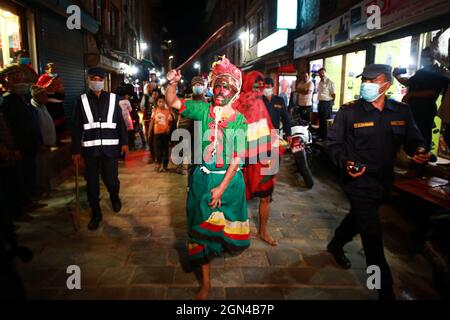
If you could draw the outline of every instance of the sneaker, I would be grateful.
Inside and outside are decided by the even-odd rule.
[[[161,166],[160,165],[156,165],[155,167],[155,171],[158,172],[160,172]]]

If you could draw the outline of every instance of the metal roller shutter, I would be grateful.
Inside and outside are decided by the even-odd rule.
[[[42,12],[39,21],[41,25],[39,29],[41,33],[41,40],[39,44],[39,59],[42,70],[48,62],[54,62],[62,79],[65,89],[64,111],[67,119],[71,118],[74,104],[77,97],[85,91],[85,75],[84,60],[83,35],[81,31],[77,30],[69,30],[66,26],[66,21],[61,17],[50,12]]]

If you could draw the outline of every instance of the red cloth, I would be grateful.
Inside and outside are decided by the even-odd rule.
[[[39,78],[36,84],[37,85],[43,87],[47,87],[50,80],[51,82],[52,78],[47,73],[43,73]]]
[[[245,74],[241,94],[239,98],[234,104],[235,109],[242,113],[246,119],[248,124],[256,123],[262,119],[266,119],[271,135],[267,145],[258,145],[258,150],[248,150],[247,157],[253,156],[257,153],[264,153],[267,149],[271,148],[271,157],[279,157],[283,152],[282,148],[275,148],[271,146],[277,138],[272,131],[274,128],[269,114],[259,92],[253,91],[253,85],[259,77],[264,78],[262,73],[255,71]],[[243,169],[243,173],[246,185],[246,192],[247,200],[259,195],[270,196],[273,190],[275,183],[275,175],[269,176],[262,174],[263,168],[267,168],[268,164],[259,163],[247,165]]]

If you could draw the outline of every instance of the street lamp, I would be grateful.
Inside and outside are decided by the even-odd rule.
[[[130,69],[130,74],[133,75],[137,74],[138,70],[138,69],[134,64]]]
[[[194,65],[194,69],[197,69],[198,71],[199,76],[201,72],[201,66],[200,62],[195,62]]]
[[[239,39],[242,41],[246,41],[244,40],[248,39],[249,33],[248,31],[246,31],[242,32],[239,36]]]
[[[145,42],[141,42],[140,47],[141,45],[141,50],[144,51],[148,49],[148,44]]]

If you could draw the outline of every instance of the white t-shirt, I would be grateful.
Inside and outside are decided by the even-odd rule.
[[[321,101],[329,101],[333,100],[332,94],[335,94],[335,88],[334,84],[332,80],[328,78],[325,78],[324,81],[320,81],[318,85],[318,100]]]
[[[314,89],[314,83],[310,80],[308,81],[299,83],[297,87],[298,88],[302,90],[307,90],[310,92],[307,94],[298,93],[298,100],[297,104],[300,106],[304,107],[308,107],[312,106],[312,102]]]

